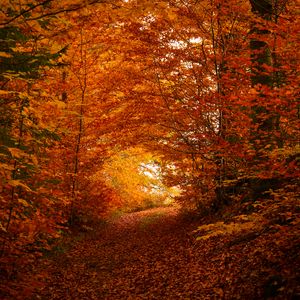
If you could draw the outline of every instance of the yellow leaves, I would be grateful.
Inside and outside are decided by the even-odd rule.
[[[9,180],[8,183],[10,186],[15,187],[21,187],[25,190],[29,192],[33,192],[32,191],[27,185],[23,183],[19,180]]]
[[[160,79],[160,84],[165,87],[172,87],[176,84],[172,81],[163,79],[161,81]]]
[[[106,52],[102,52],[99,56],[100,60],[105,60],[103,61],[108,60],[109,60],[111,59],[113,54],[112,51],[104,51]]]
[[[142,206],[145,200],[155,200],[162,196],[163,193],[166,193],[166,189],[160,180],[156,166],[153,162],[153,155],[140,148],[133,148],[114,155],[109,162],[105,163],[102,175],[106,178],[107,182],[122,198],[127,208],[138,206]]]
[[[18,148],[12,148],[8,147],[7,149],[10,153],[13,158],[16,159],[25,158],[31,162],[35,165],[39,164],[38,163],[36,156],[33,154],[29,154],[22,150]],[[2,165],[6,169],[12,169],[11,167]],[[1,163],[0,165],[1,167]]]
[[[6,232],[7,232],[6,228],[3,226],[1,222],[0,223],[0,230]]]
[[[2,171],[3,170],[7,170],[11,171],[15,168],[13,166],[5,163],[0,163],[0,170]]]
[[[138,92],[144,92],[150,89],[148,88],[150,87],[148,87],[144,85],[140,84],[141,85],[136,85],[133,89],[133,91]]]
[[[8,58],[12,57],[12,55],[6,52],[0,52],[0,57],[3,57]]]
[[[64,101],[55,100],[51,102],[53,103],[52,104],[56,106],[58,108],[62,109],[66,108],[66,103],[62,102]]]
[[[56,42],[53,42],[51,46],[50,52],[53,54],[58,52],[63,48],[61,44]]]
[[[178,17],[177,13],[178,9],[172,8],[168,10],[167,13],[168,18],[172,21],[177,19]]]
[[[268,149],[269,149],[273,147],[273,145],[272,144],[268,144],[263,148]]]
[[[19,198],[18,201],[20,203],[24,206],[26,207],[30,207],[31,206],[26,200]]]
[[[269,153],[269,156],[273,158],[280,157],[284,157],[284,158],[295,155],[300,153],[300,147],[299,145],[295,145],[292,147],[290,147],[276,148]]]
[[[265,225],[267,221],[261,216],[257,214],[253,214],[251,215],[240,215],[234,218],[234,222],[226,223],[222,221],[211,224],[201,226],[194,232],[201,232],[203,235],[197,237],[196,240],[206,240],[217,236],[235,234],[239,234],[242,232],[248,232],[253,230],[258,231]]]
[[[30,157],[32,162],[33,162],[34,165],[38,165],[38,160],[36,156],[35,155],[31,155]]]
[[[10,91],[4,90],[0,90],[0,95],[7,95],[11,93]]]
[[[114,96],[116,96],[118,98],[123,98],[125,95],[125,93],[121,91],[116,91],[115,93],[114,91]]]
[[[12,156],[12,157],[16,158],[20,158],[28,155],[22,150],[18,148],[7,148],[11,154]]]

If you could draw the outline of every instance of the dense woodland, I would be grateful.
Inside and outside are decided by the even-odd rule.
[[[213,284],[207,293],[192,294],[194,277],[181,276],[190,283],[190,294],[174,287],[163,296],[153,291],[147,295],[133,289],[122,296],[115,294],[75,294],[70,298],[60,295],[55,299],[295,299],[300,296],[299,277],[300,226],[299,221],[299,126],[300,116],[299,93],[299,2],[291,0],[164,0],[160,1],[140,0],[1,0],[0,21],[0,204],[0,297],[4,299],[33,299],[46,277],[38,268],[63,241],[85,230],[86,235],[113,215],[129,214],[155,207],[166,206],[179,208],[181,224],[175,231],[179,237],[188,234],[193,242],[191,250],[195,264],[197,253],[204,253],[203,260],[216,248],[214,262],[222,260],[225,265],[208,265],[208,276]],[[166,236],[165,244],[152,240],[154,247],[181,249],[163,228],[163,222],[157,224],[162,236]],[[168,260],[172,261],[172,252],[181,266],[180,255],[176,251],[168,251]],[[134,240],[147,238],[130,231]],[[87,252],[95,245],[91,243],[84,246]],[[249,281],[239,281],[239,272]],[[235,259],[244,271],[237,271]]]

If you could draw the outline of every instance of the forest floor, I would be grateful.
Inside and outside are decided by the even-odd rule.
[[[29,299],[113,299],[248,299],[296,299],[297,295],[295,288],[295,276],[288,276],[292,272],[296,273],[294,246],[287,255],[277,244],[272,245],[269,238],[267,243],[272,255],[268,255],[255,246],[263,244],[266,239],[263,235],[247,236],[243,238],[213,237],[204,241],[196,241],[195,230],[202,220],[182,218],[177,209],[170,207],[168,208],[157,208],[124,215],[99,228],[87,228],[86,232],[80,233],[56,249],[47,260],[43,259],[39,266],[45,285],[35,292]],[[291,281],[286,281],[286,277],[291,277]]]

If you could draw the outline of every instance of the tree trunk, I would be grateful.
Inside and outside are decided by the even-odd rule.
[[[253,128],[251,133],[252,135],[252,144],[256,152],[256,159],[258,163],[264,159],[264,151],[267,145],[270,145],[269,149],[272,149],[275,142],[273,131],[278,127],[277,124],[278,116],[273,112],[266,108],[268,100],[266,93],[267,90],[273,88],[273,73],[269,70],[273,67],[272,52],[267,41],[270,35],[270,31],[266,27],[265,22],[272,20],[273,10],[273,5],[271,0],[250,0],[252,11],[258,18],[252,25],[251,32],[252,36],[250,42],[252,69],[252,85],[258,92],[257,99],[252,111],[252,116]]]

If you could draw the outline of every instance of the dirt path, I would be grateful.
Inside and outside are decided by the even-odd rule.
[[[35,299],[197,299],[204,298],[203,281],[205,272],[193,250],[194,240],[188,233],[187,229],[178,220],[177,211],[172,208],[160,208],[142,212],[134,213],[122,217],[97,234],[76,243],[73,248],[57,257],[54,263],[49,266],[47,272],[49,277],[47,285]]]
[[[280,266],[268,261],[264,253],[257,252],[256,247],[259,237],[245,243],[235,240],[228,247],[228,240],[220,238],[215,238],[200,243],[195,241],[193,230],[197,228],[197,224],[183,221],[178,215],[176,209],[170,208],[160,208],[126,215],[108,225],[95,233],[90,232],[80,239],[74,240],[74,244],[68,249],[52,258],[49,264],[43,267],[47,282],[46,286],[29,299],[40,299],[44,300],[59,299],[67,300],[104,299],[118,300],[129,299],[168,299],[172,300],[181,299],[270,299],[268,294],[273,282],[269,283],[267,273],[274,274]],[[271,249],[277,256],[285,254],[277,249],[275,243]],[[294,299],[284,296],[275,299]]]

